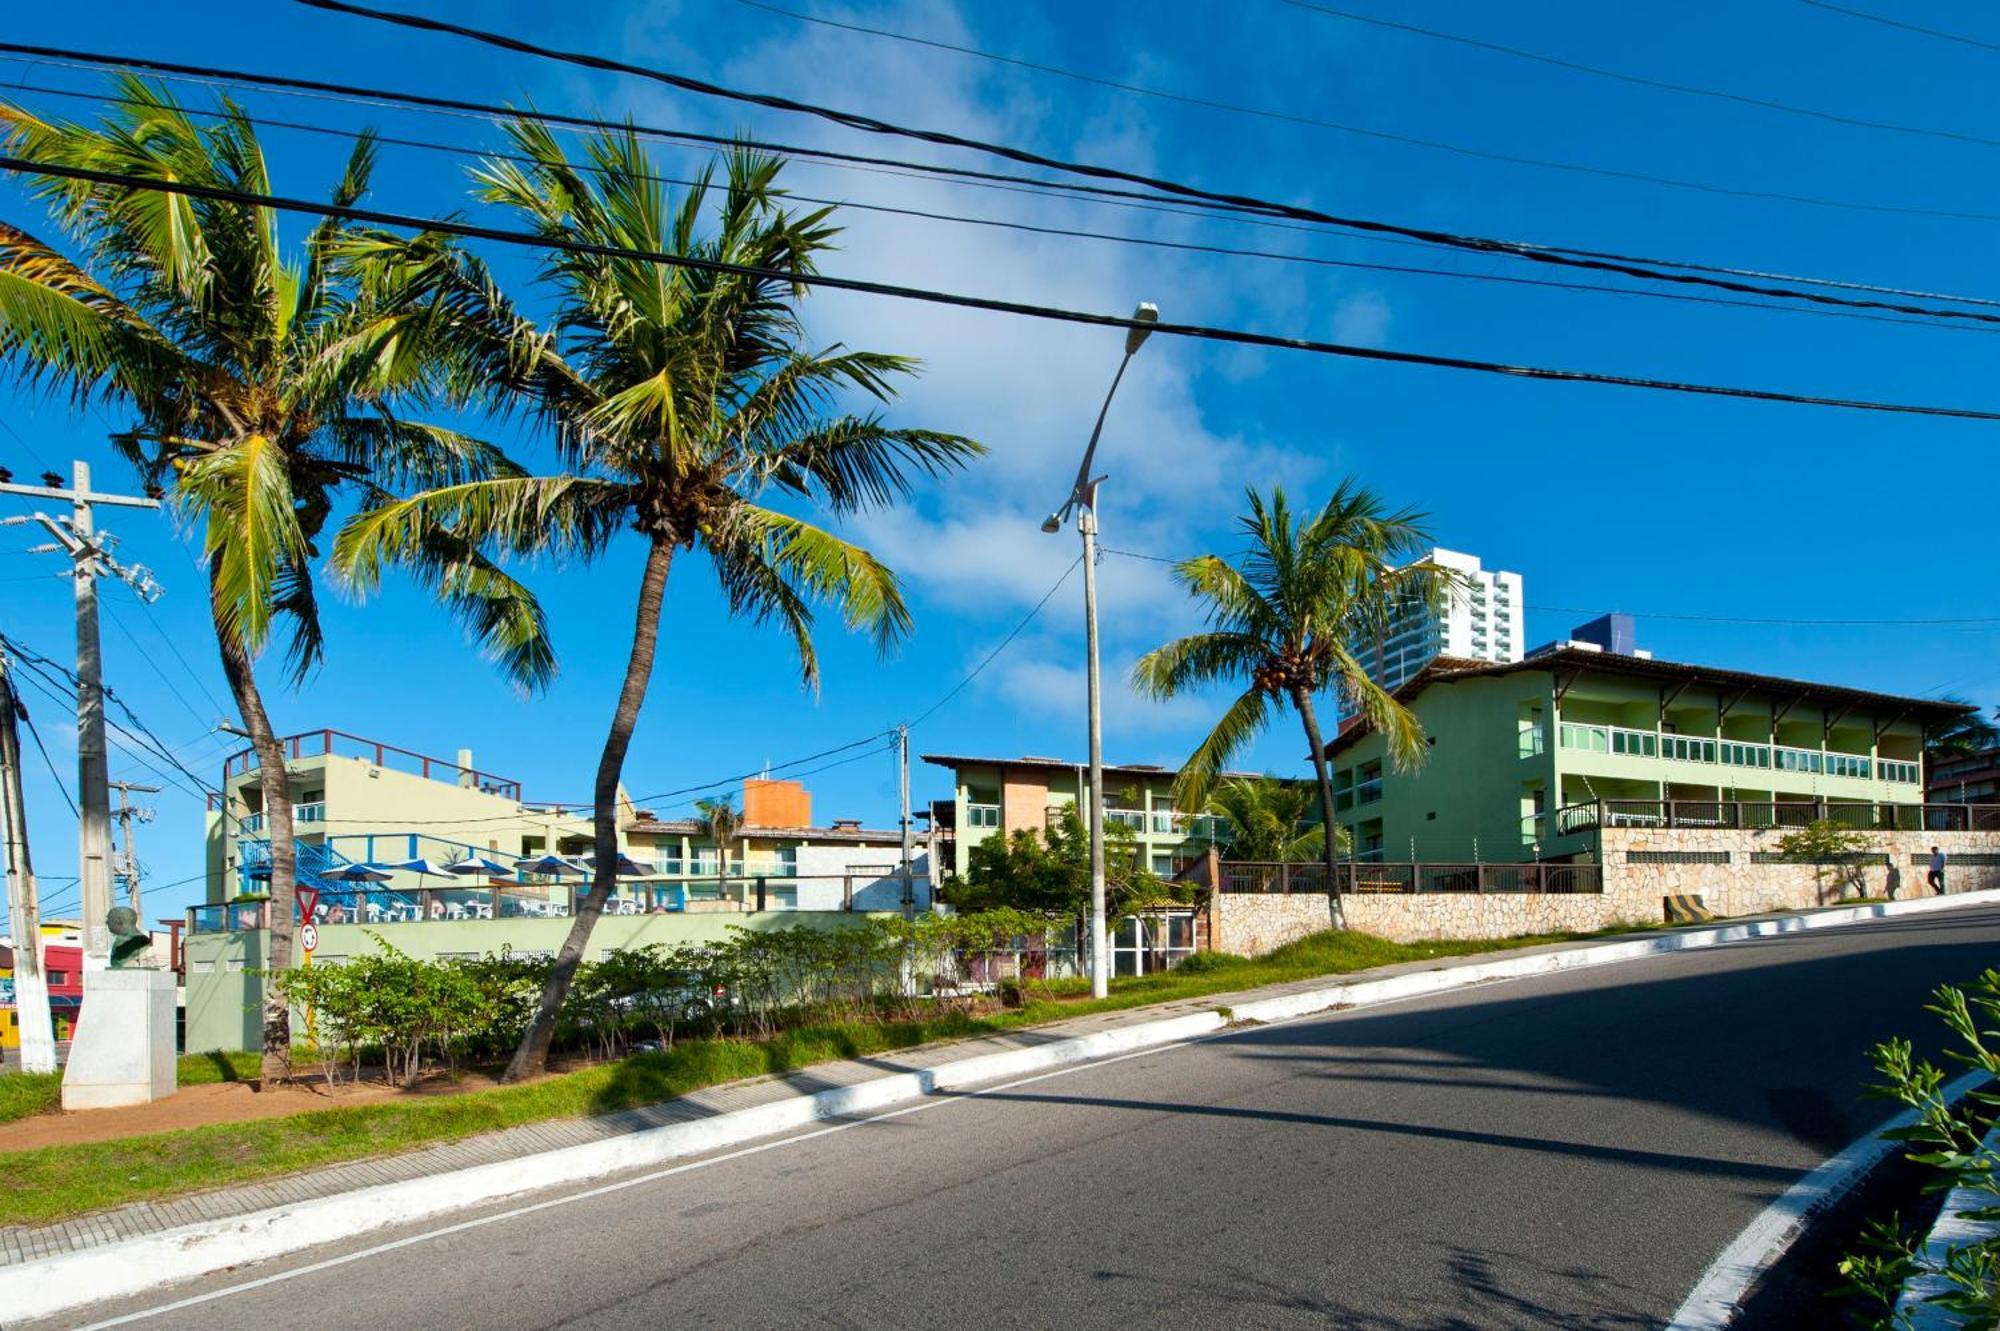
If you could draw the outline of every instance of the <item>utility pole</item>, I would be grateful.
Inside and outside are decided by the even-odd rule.
[[[29,848],[17,722],[26,711],[13,692],[6,655],[0,650],[0,823],[4,824],[6,876],[10,922],[14,948],[13,983],[23,1071],[50,1074],[57,1069],[46,981],[41,965],[38,891]]]
[[[56,537],[54,546],[37,547],[37,551],[58,550],[71,557],[75,599],[79,798],[79,864],[85,971],[102,970],[109,966],[110,936],[104,919],[112,903],[109,795],[96,579],[101,571],[124,580],[143,596],[157,596],[157,585],[143,566],[124,567],[111,557],[112,538],[96,533],[93,507],[98,504],[158,509],[158,500],[91,491],[89,464],[75,460],[71,488],[0,483],[0,494],[68,500],[72,511],[66,520],[42,514],[5,520],[8,525],[34,520]],[[59,482],[60,476],[50,472],[44,479]]]
[[[897,728],[898,738],[901,846],[902,909],[905,919],[913,919],[915,912],[915,899],[913,873],[913,834],[910,795],[910,775],[908,733],[908,724],[899,724]]]
[[[119,824],[119,859],[121,876],[126,880],[128,905],[139,918],[141,929],[145,928],[142,906],[141,875],[134,837],[134,822],[150,822],[155,814],[152,809],[132,805],[129,798],[132,793],[152,794],[161,793],[161,788],[122,781],[108,783],[119,795],[119,806],[116,813]]]

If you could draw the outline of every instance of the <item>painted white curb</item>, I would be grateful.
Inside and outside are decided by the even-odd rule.
[[[1905,1111],[1889,1119],[1798,1180],[1766,1208],[1711,1263],[1670,1322],[1665,1331],[1722,1331],[1734,1321],[1741,1303],[1753,1285],[1787,1253],[1813,1218],[1843,1198],[1870,1170],[1900,1145],[1882,1134],[1916,1123],[1916,1111]],[[1983,1070],[1964,1074],[1942,1088],[1945,1098],[1952,1103],[1988,1079]]]
[[[1926,1299],[1950,1292],[1955,1286],[1938,1272],[1944,1270],[1950,1250],[1992,1239],[2000,1229],[1993,1221],[1976,1221],[1969,1218],[1969,1212],[1994,1207],[2000,1199],[1991,1188],[1960,1186],[1948,1192],[1937,1222],[1928,1236],[1921,1258],[1928,1272],[1908,1282],[1896,1303],[1896,1316],[1906,1320],[1910,1331],[1946,1331],[1963,1325],[1963,1319]],[[1995,1129],[1984,1142],[1989,1151],[2000,1147],[2000,1129]]]
[[[1954,907],[2000,903],[2000,889],[1818,912],[1574,948],[1370,980],[1353,981],[1235,1005],[1228,1012],[1208,1010],[961,1060],[702,1119],[652,1128],[611,1139],[199,1223],[37,1261],[0,1267],[0,1305],[10,1321],[30,1321],[89,1303],[125,1297],[214,1272],[517,1195],[692,1156],[835,1118],[866,1114],[928,1095],[1216,1033],[1235,1020],[1274,1022],[1338,1008],[1370,1006],[1502,979],[1532,976],[1768,936]]]

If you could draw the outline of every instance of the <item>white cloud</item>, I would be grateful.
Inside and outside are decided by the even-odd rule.
[[[1084,667],[1073,652],[1062,652],[1040,643],[1001,668],[992,691],[1028,715],[1083,718],[1087,705],[1087,684]],[[1134,657],[1106,658],[1102,670],[1104,724],[1109,743],[1123,743],[1123,736],[1153,732],[1190,732],[1212,723],[1217,711],[1210,701],[1191,696],[1158,702],[1135,693],[1129,681]],[[1107,761],[1130,761],[1129,756],[1107,753]]]
[[[1333,320],[1333,340],[1340,342],[1363,345],[1380,345],[1385,339],[1390,320],[1390,308],[1386,300],[1375,292],[1362,292],[1344,298],[1336,304]]]

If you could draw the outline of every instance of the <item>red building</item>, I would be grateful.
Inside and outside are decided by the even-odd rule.
[[[77,945],[48,944],[43,947],[43,968],[48,990],[55,1040],[62,1041],[72,1039],[83,995],[83,949]]]

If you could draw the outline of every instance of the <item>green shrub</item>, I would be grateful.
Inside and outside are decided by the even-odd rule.
[[[1876,1331],[1893,1331],[1906,1325],[1893,1310],[1903,1286],[1922,1275],[1941,1274],[1946,1288],[1925,1300],[1950,1312],[1956,1325],[1990,1328],[2000,1324],[2000,1238],[1978,1239],[1950,1248],[1935,1268],[1923,1253],[1927,1236],[1905,1228],[1898,1215],[1869,1223],[1859,1250],[1841,1259],[1834,1295],[1856,1300],[1867,1309],[1862,1323]],[[1909,1040],[1893,1039],[1875,1047],[1871,1058],[1883,1081],[1870,1092],[1894,1100],[1915,1113],[1915,1123],[1885,1134],[1912,1147],[1906,1158],[1935,1170],[1924,1189],[1933,1194],[1960,1187],[2000,1191],[2000,1155],[1985,1140],[2000,1111],[2000,1093],[1987,1084],[1953,1103],[1944,1096],[1947,1072],[1932,1062],[1915,1058]],[[1940,1016],[1962,1047],[1947,1051],[1950,1061],[2000,1077],[2000,970],[1987,969],[1969,988],[1942,986],[1926,1009]],[[1967,1217],[1978,1222],[2000,1221],[2000,1205],[1974,1209]]]

